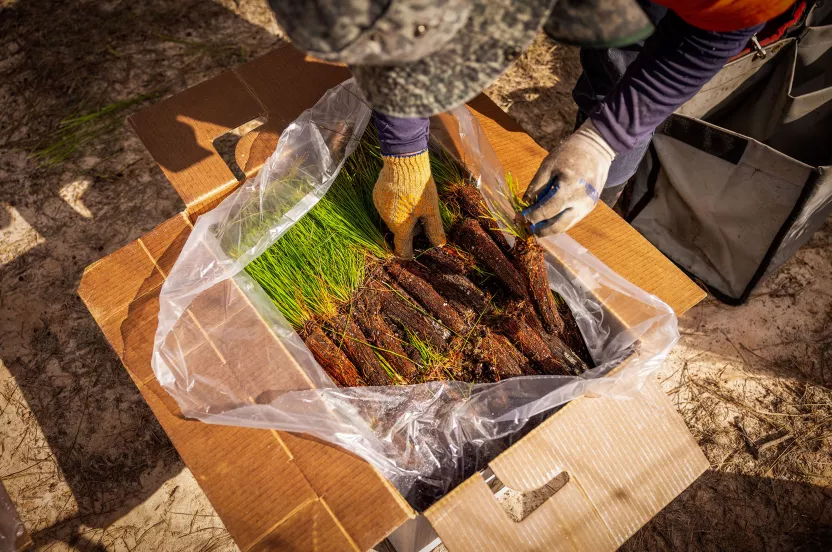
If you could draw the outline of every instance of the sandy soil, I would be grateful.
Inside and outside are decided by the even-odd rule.
[[[0,475],[40,550],[234,550],[234,546],[190,472],[184,466],[75,292],[84,267],[141,235],[183,208],[181,201],[123,121],[129,113],[273,48],[281,39],[263,0],[121,2],[4,0],[0,4],[0,304]],[[663,382],[711,461],[712,469],[627,544],[633,550],[828,550],[832,528],[832,351],[832,228],[829,224],[743,307],[734,310],[708,300],[680,321],[685,335],[662,372]],[[540,39],[529,53],[488,92],[546,147],[552,147],[571,130],[575,113],[569,94],[579,70],[575,50]],[[74,132],[59,129],[60,122],[90,112],[100,115]],[[32,159],[39,150],[50,155]]]
[[[3,3],[0,21],[0,239],[0,475],[39,548],[53,550],[223,550],[236,549],[203,493],[180,459],[75,292],[84,267],[125,244],[182,210],[182,202],[123,120],[131,112],[271,49],[281,40],[264,2],[221,5],[210,0],[181,2],[40,2],[22,0]],[[60,122],[81,114],[98,113],[109,106],[113,110],[74,133],[59,134]],[[30,154],[56,144],[76,148],[65,160],[31,159]]]
[[[713,467],[630,541],[628,550],[832,550],[832,218],[820,232],[750,298],[746,305],[734,309],[709,298],[679,321],[683,337],[660,373],[664,389],[670,394]]]

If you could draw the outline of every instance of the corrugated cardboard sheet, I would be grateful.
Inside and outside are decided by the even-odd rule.
[[[508,488],[526,492],[538,489],[564,471],[569,475],[569,482],[521,522],[515,522],[504,512],[481,476],[471,477],[425,514],[450,550],[493,550],[514,551],[551,550],[554,543],[558,550],[615,550],[704,471],[708,464],[677,413],[656,384],[646,385],[640,399],[627,401],[600,398],[574,400],[555,415],[553,424],[543,424],[523,439],[523,447],[513,447],[490,463],[491,469]]]
[[[286,47],[204,82],[131,117],[130,122],[186,204],[186,211],[86,269],[78,291],[174,444],[242,550],[366,550],[414,514],[398,493],[363,460],[328,444],[300,435],[203,424],[183,419],[175,402],[155,381],[150,364],[160,288],[191,231],[191,221],[226,197],[239,183],[213,146],[214,139],[260,116],[267,122],[238,141],[235,161],[247,176],[254,175],[274,148],[281,130],[326,91],[349,76],[344,68],[311,60]],[[481,550],[487,542],[565,542],[565,534],[583,549],[610,549],[636,530],[706,469],[705,459],[662,393],[652,389],[645,403],[609,404],[594,398],[575,401],[496,460],[494,466],[506,483],[532,486],[555,470],[568,470],[574,479],[541,508],[521,523],[493,519],[495,500],[474,476],[430,511],[441,536],[456,550]],[[273,391],[306,386],[292,359],[232,283],[194,301],[177,334],[190,352],[253,403],[263,391],[247,384],[251,373],[234,369],[244,363],[272,369]],[[682,313],[704,297],[704,293],[612,211],[601,204],[570,233],[611,268]],[[527,185],[545,152],[485,96],[480,96],[470,104],[505,169]],[[214,304],[230,304],[235,308],[234,321],[263,334],[260,351],[240,351],[211,339]],[[494,525],[476,527],[480,539],[472,549],[454,536],[480,519]],[[584,435],[608,455],[581,455],[587,450],[566,437]],[[632,471],[609,472],[610,465],[626,463]],[[268,355],[269,362],[256,362],[252,354]],[[648,448],[631,446],[636,437]]]

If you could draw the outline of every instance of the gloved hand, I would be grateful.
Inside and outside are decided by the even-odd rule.
[[[431,174],[428,151],[402,156],[382,156],[384,164],[373,191],[374,204],[380,215],[394,235],[394,245],[396,256],[408,259],[413,256],[412,242],[417,221],[421,219],[428,239],[435,246],[443,246],[446,241],[439,209],[437,189]]]
[[[598,132],[590,119],[545,158],[524,195],[524,200],[531,205],[523,210],[522,214],[530,224],[530,230],[537,235],[555,234],[568,230],[589,213],[596,205],[607,178],[610,166],[616,153]]]

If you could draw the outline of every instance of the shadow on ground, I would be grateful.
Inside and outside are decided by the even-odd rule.
[[[715,550],[736,551],[754,550],[777,551],[828,552],[832,546],[832,490],[803,483],[708,470],[687,490],[663,510],[659,523],[652,522],[636,533],[621,550],[634,552]]]
[[[119,248],[183,209],[182,202],[123,121],[131,112],[278,46],[279,38],[211,0],[184,2],[40,2],[21,0],[0,9],[0,100],[5,110],[0,122],[0,360],[17,384],[0,390],[8,405],[25,403],[34,415],[23,424],[0,431],[0,475],[17,497],[38,545],[56,539],[86,550],[103,549],[77,532],[80,526],[105,527],[154,493],[162,483],[182,470],[181,461],[75,291],[85,266]],[[86,124],[72,127],[73,116],[95,114]],[[48,446],[34,438],[41,432]],[[72,496],[60,491],[67,484]]]

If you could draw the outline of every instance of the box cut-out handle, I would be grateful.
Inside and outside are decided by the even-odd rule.
[[[250,143],[251,138],[247,139],[251,134],[256,133],[268,122],[266,116],[258,116],[235,128],[221,135],[213,140],[213,147],[229,168],[239,182],[243,182],[247,177],[242,164],[238,161],[239,143],[247,144],[250,148]]]
[[[583,550],[597,552],[615,550],[708,468],[708,462],[667,397],[654,381],[648,381],[636,398],[629,400],[602,397],[577,399],[569,403],[488,465],[503,484],[514,490],[528,492],[541,488],[563,472],[569,473],[569,481],[520,522],[512,521],[495,498],[487,483],[480,474],[475,474],[424,513],[451,552],[495,550],[523,551],[542,550]]]
[[[520,521],[513,520],[494,497],[491,489],[481,475],[477,474],[467,480],[442,501],[435,505],[425,513],[447,548],[452,552],[471,551],[518,551],[563,550],[572,551],[581,550],[594,551],[615,550],[617,546],[609,532],[595,512],[593,506],[575,481],[571,480]]]
[[[507,486],[495,476],[486,480],[493,492],[495,499],[509,518],[515,522],[521,522],[569,483],[570,478],[568,472],[563,471],[541,487],[532,491],[518,491]]]

